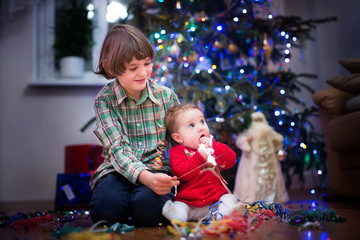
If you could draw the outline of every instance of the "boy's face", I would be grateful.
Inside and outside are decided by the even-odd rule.
[[[210,132],[203,115],[201,111],[197,109],[188,109],[190,110],[183,111],[178,114],[176,118],[175,128],[178,131],[171,135],[174,140],[184,146],[194,149],[199,149],[200,137],[210,137]]]
[[[136,100],[139,100],[141,96],[143,90],[146,86],[147,79],[151,76],[152,70],[152,62],[150,58],[145,59],[141,60],[138,60],[134,57],[127,65],[126,63],[126,68],[125,72],[121,75],[116,77],[120,84],[125,90],[128,95],[132,97]]]

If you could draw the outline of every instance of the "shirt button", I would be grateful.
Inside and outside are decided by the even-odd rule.
[[[140,147],[142,144],[142,142],[139,142]]]
[[[140,123],[138,123],[137,126],[140,127]]]

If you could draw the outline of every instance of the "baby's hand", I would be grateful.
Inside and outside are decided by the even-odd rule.
[[[204,137],[200,138],[200,145],[198,149],[198,151],[202,156],[205,160],[209,162],[210,161],[212,165],[216,165],[215,160],[212,156],[212,155],[214,152],[214,150],[212,148],[212,136],[208,137]]]
[[[198,150],[198,151],[202,156],[206,161],[208,157],[208,154],[206,150],[206,149],[200,147]]]
[[[212,142],[212,138],[210,137],[201,137],[200,139],[200,143],[205,145],[205,147],[211,147]]]

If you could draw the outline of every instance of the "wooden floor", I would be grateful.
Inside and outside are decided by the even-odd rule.
[[[308,200],[304,201],[294,201],[282,206],[293,210],[300,209],[306,210],[315,206],[335,209],[338,215],[346,219],[345,222],[324,222],[322,229],[310,229],[299,231],[299,227],[290,225],[288,223],[276,220],[267,220],[262,223],[259,228],[253,232],[237,234],[231,238],[229,235],[222,236],[221,239],[245,239],[249,240],[256,239],[263,239],[270,240],[275,239],[279,240],[286,239],[292,239],[290,240],[301,239],[307,240],[314,239],[330,240],[339,239],[360,239],[360,207],[358,202],[340,201],[335,202],[313,201]],[[117,236],[117,238],[107,238],[110,239],[134,240],[143,239],[150,240],[163,239],[172,240],[181,238],[167,233],[165,227],[156,227],[154,228],[136,228],[132,231]],[[3,240],[26,240],[52,240],[51,234],[51,230],[44,228],[40,230],[26,231],[15,231],[8,227],[0,227],[0,239]],[[40,211],[47,211],[53,207],[53,203],[14,203],[0,204],[0,211],[8,213],[9,215],[20,211],[24,212],[37,210]],[[83,220],[83,226],[85,231],[87,227],[91,227],[92,223],[87,220]],[[202,239],[220,239],[216,236],[203,236]],[[87,238],[76,238],[81,240]]]

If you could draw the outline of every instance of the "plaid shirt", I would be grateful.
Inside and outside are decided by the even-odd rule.
[[[142,170],[151,170],[156,156],[158,141],[165,141],[165,134],[164,119],[166,111],[169,107],[178,102],[176,94],[170,89],[157,83],[152,83],[149,79],[138,103],[131,97],[129,97],[119,83],[115,80],[103,88],[99,93],[95,100],[96,126],[94,132],[101,142],[104,149],[103,155],[104,161],[95,172],[92,177],[90,184],[93,189],[99,179],[111,172],[117,171],[132,182],[136,184],[138,176]],[[170,171],[169,160],[164,158],[162,170]]]

